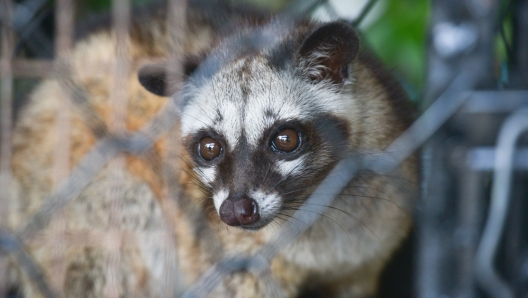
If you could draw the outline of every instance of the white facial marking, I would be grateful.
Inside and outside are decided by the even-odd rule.
[[[221,111],[224,121],[222,121],[219,130],[226,139],[231,148],[235,148],[241,136],[242,130],[242,120],[243,115],[240,110],[240,107],[234,102],[230,101],[226,101],[222,103]]]
[[[229,194],[228,190],[224,189],[223,189],[213,195],[213,201],[218,214],[221,204],[227,199]]]
[[[259,190],[255,191],[249,193],[250,197],[256,201],[259,207],[259,214],[262,219],[269,219],[275,217],[276,213],[281,209],[282,203],[281,197],[276,194],[267,194]]]
[[[290,175],[294,175],[302,171],[304,167],[304,164],[306,159],[305,155],[300,157],[294,160],[288,161],[279,161],[276,163],[275,168],[281,175],[285,176]]]
[[[350,98],[344,103],[340,94],[329,88],[325,88],[322,84],[312,84],[305,81],[289,72],[278,72],[270,68],[256,57],[250,65],[249,71],[252,75],[248,82],[249,94],[247,98],[247,103],[243,112],[246,116],[243,125],[249,146],[255,148],[261,144],[257,143],[262,139],[264,133],[268,133],[269,128],[279,121],[299,120],[310,121],[315,114],[325,112],[337,115],[347,110]]]
[[[214,180],[215,180],[217,171],[216,168],[212,167],[203,168],[201,167],[193,169],[200,177],[205,184],[211,185]]]
[[[196,98],[186,106],[182,114],[182,131],[184,135],[194,132],[196,132],[204,128],[212,126],[215,123],[213,122],[215,109],[211,105],[216,103],[205,95],[203,95],[211,92],[209,85],[206,85],[201,88],[189,88],[189,93],[196,94]]]
[[[243,64],[245,60],[240,60],[228,66],[218,73],[208,82],[197,88],[191,88],[189,92],[193,94],[193,98],[189,104],[184,109],[182,116],[182,131],[184,136],[198,131],[204,129],[212,129],[225,138],[230,148],[235,148],[239,141],[242,132],[244,112],[243,110],[242,91],[240,87],[240,83],[236,74]]]

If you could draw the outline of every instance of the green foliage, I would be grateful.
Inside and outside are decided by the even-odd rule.
[[[81,11],[81,13],[88,14],[86,13],[101,12],[105,12],[110,10],[111,8],[111,0],[91,0],[89,1],[79,1],[77,5],[78,5]],[[151,0],[131,0],[131,6],[145,4],[145,3],[154,2]]]
[[[430,7],[429,2],[424,0],[387,0],[385,11],[377,21],[366,29],[364,33],[368,43],[381,59],[391,67],[407,81],[408,81],[414,90],[419,92],[422,89],[425,82],[425,39]]]
[[[287,5],[289,1],[287,0],[228,0],[229,2],[234,3],[249,3],[252,5],[273,11],[278,11],[283,8]]]
[[[102,12],[109,10],[110,8],[111,3],[110,0],[95,0],[91,1],[87,1],[83,2],[84,6],[93,11]]]

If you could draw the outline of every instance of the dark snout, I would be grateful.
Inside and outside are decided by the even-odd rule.
[[[258,204],[254,200],[245,197],[239,198],[232,198],[230,197],[224,201],[220,207],[219,213],[222,221],[231,226],[240,226],[249,225],[257,222],[260,218]]]

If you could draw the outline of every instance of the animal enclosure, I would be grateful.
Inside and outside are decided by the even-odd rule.
[[[74,45],[75,0],[56,0],[52,7],[47,1],[17,1],[3,0],[1,8],[0,117],[0,297],[18,297],[8,271],[13,259],[43,297],[63,296],[62,282],[67,267],[60,261],[67,247],[97,245],[108,251],[107,270],[117,275],[121,260],[119,248],[145,243],[159,246],[164,264],[173,275],[163,276],[161,292],[166,297],[205,297],[232,272],[248,271],[265,281],[267,296],[276,296],[274,280],[269,277],[269,260],[315,222],[345,185],[361,170],[388,174],[415,152],[420,151],[422,172],[421,198],[413,215],[415,226],[411,255],[414,274],[401,293],[418,297],[528,297],[528,191],[527,187],[528,151],[526,147],[528,124],[528,37],[528,1],[433,1],[428,32],[426,83],[420,101],[422,112],[410,127],[383,151],[368,155],[349,154],[337,164],[297,212],[295,219],[286,220],[279,237],[267,243],[252,257],[231,257],[220,260],[190,287],[180,291],[178,265],[171,229],[161,224],[154,230],[95,229],[76,234],[68,233],[61,212],[106,166],[123,167],[125,156],[144,156],[180,117],[177,105],[167,105],[150,121],[132,131],[127,130],[123,112],[127,105],[127,78],[130,74],[129,50],[126,46],[132,8],[129,0],[112,0],[111,18],[116,34],[116,62],[105,69],[112,74],[110,99],[114,108],[110,127],[94,125],[90,128],[98,136],[92,149],[79,158],[78,164],[70,170],[70,121],[73,109],[82,109],[90,116],[90,107],[83,106],[84,91],[70,80],[72,50]],[[23,224],[13,226],[15,209],[12,164],[13,147],[12,136],[20,94],[27,94],[20,80],[53,78],[70,100],[62,102],[55,130],[60,144],[53,159],[52,194]],[[42,47],[39,16],[43,9],[54,10],[54,34],[53,59],[28,58],[20,47]],[[53,247],[55,275],[47,280],[26,249],[28,245]],[[333,1],[291,1],[282,13],[296,15],[309,14],[318,9],[326,10],[330,17],[337,18]],[[164,196],[171,199],[158,206],[160,218],[169,223],[180,210],[176,203],[180,189],[175,185],[162,190]],[[173,40],[181,41],[186,28],[183,14],[168,15],[166,22]],[[106,283],[105,292],[109,298],[120,296],[119,277]],[[357,26],[369,14],[376,1],[370,0],[352,23]],[[169,12],[185,11],[185,0],[168,0]],[[112,202],[110,220],[118,221],[124,202]],[[173,67],[176,80],[181,82],[181,61],[169,61]],[[163,164],[168,164],[177,152],[167,152]],[[176,43],[171,52],[181,53],[185,50]],[[381,288],[380,296],[395,297]],[[243,41],[235,41],[230,47],[244,46]],[[29,35],[27,28],[34,28],[35,34]],[[45,227],[51,227],[51,232],[41,233]]]

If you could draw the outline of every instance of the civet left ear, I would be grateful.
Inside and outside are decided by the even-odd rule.
[[[154,94],[161,96],[170,96],[176,90],[170,90],[170,78],[168,78],[168,71],[165,63],[157,63],[155,64],[149,64],[144,66],[139,69],[138,76],[139,81],[142,86],[149,91]]]
[[[168,68],[169,62],[160,62],[145,65],[138,70],[138,77],[140,84],[152,93],[161,96],[170,96],[177,91],[175,88],[177,84],[176,80],[170,77],[170,73]],[[183,58],[183,74],[188,78],[195,70],[201,61],[201,57],[189,55]]]
[[[303,42],[299,50],[297,59],[299,67],[302,68],[301,72],[310,80],[316,83],[326,79],[330,80],[332,83],[340,85],[349,77],[348,64],[357,56],[359,49],[359,38],[352,26],[344,22],[332,22],[323,25],[314,30]]]

